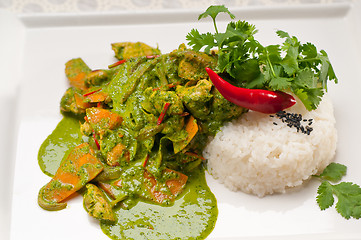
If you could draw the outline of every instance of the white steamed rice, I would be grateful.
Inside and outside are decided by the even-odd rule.
[[[238,119],[226,124],[208,144],[203,153],[208,162],[208,170],[211,175],[233,191],[241,191],[262,197],[267,194],[278,193],[284,193],[287,188],[300,185],[312,175],[321,172],[333,159],[336,149],[337,136],[332,101],[326,95],[317,109],[309,113],[298,100],[296,105],[286,111],[289,112],[300,113],[304,119],[314,119],[311,126],[313,130],[309,135],[297,132],[296,128],[290,128],[278,118],[251,111],[243,115]],[[301,122],[303,126],[309,122]]]

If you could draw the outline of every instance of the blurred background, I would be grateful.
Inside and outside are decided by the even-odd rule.
[[[101,12],[124,11],[130,11],[179,9],[188,9],[203,8],[212,4],[224,4],[228,7],[258,6],[267,5],[289,5],[312,4],[328,4],[357,1],[358,0],[0,0],[0,9],[5,9],[14,13],[63,13],[86,12]]]

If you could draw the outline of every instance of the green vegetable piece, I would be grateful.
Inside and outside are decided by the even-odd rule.
[[[138,136],[136,138],[137,140],[142,141],[146,139],[150,138],[154,136],[158,133],[161,132],[164,127],[164,124],[159,124],[161,125],[149,125],[140,130]]]
[[[121,168],[119,167],[113,167],[107,166],[105,167],[104,167],[103,171],[96,176],[93,180],[95,182],[103,182],[116,179],[120,177],[121,175]]]
[[[155,65],[159,60],[157,59],[158,58],[151,60],[139,65],[135,71],[134,72],[124,73],[120,70],[119,72],[112,81],[115,82],[119,81],[120,82],[124,81],[122,84],[121,89],[118,94],[119,94],[119,99],[121,104],[124,104],[129,97],[136,89],[140,81],[141,77]]]
[[[88,184],[86,185],[87,191],[84,196],[83,201],[84,207],[90,216],[91,216],[99,220],[105,220],[110,221],[112,222],[116,220],[116,218],[111,205],[106,198],[106,197],[103,193],[99,188],[92,184]]]

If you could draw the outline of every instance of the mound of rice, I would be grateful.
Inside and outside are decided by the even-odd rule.
[[[272,116],[251,111],[243,115],[238,119],[226,124],[216,136],[209,142],[202,155],[208,160],[208,170],[211,175],[233,191],[241,191],[262,197],[267,194],[278,193],[284,193],[287,188],[299,186],[312,175],[321,172],[333,159],[336,150],[337,134],[332,103],[328,96],[324,96],[322,102],[316,110],[310,112],[306,110],[302,103],[298,102],[286,112],[302,114],[302,118],[307,120],[300,122],[304,127],[308,125],[313,128],[309,135],[299,132],[294,127],[290,127],[274,114]]]

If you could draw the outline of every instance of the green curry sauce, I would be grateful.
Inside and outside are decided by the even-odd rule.
[[[185,189],[172,206],[161,206],[145,201],[141,201],[134,199],[127,203],[132,206],[129,210],[118,207],[114,209],[117,217],[117,222],[111,223],[104,221],[100,221],[101,228],[106,235],[113,239],[205,239],[213,229],[217,219],[218,212],[216,199],[207,185],[205,178],[205,172],[203,168],[199,168],[190,175]],[[38,159],[41,170],[50,176],[54,175],[56,170],[59,166],[61,161],[66,154],[72,148],[80,142],[79,120],[69,117],[64,117],[54,130],[43,143],[39,151]]]
[[[48,136],[41,146],[38,153],[38,162],[41,169],[45,174],[49,176],[53,176],[58,168],[62,159],[69,153],[71,149],[80,144],[82,137],[80,130],[80,124],[77,118],[68,117],[64,117],[58,124],[56,128],[50,136]]]
[[[203,169],[198,169],[191,174],[185,189],[181,196],[176,200],[172,206],[161,206],[141,201],[138,202],[135,206],[128,210],[117,208],[116,213],[118,220],[117,224],[109,224],[106,222],[101,222],[101,227],[104,233],[114,239],[205,239],[213,229],[217,218],[218,212],[215,198],[206,183]]]
[[[66,207],[66,198],[76,191],[82,190],[84,207],[89,215],[99,220],[103,232],[113,239],[205,239],[214,228],[218,213],[216,199],[206,184],[202,153],[210,135],[213,136],[224,123],[240,116],[245,110],[229,102],[214,88],[205,71],[205,67],[214,67],[217,62],[217,56],[189,50],[183,45],[169,54],[160,54],[158,50],[142,44],[119,43],[112,45],[120,62],[108,69],[92,71],[81,58],[69,60],[66,64],[65,73],[72,87],[66,90],[60,102],[60,107],[65,116],[53,132],[44,142],[40,148],[38,158],[40,167],[44,173],[52,177],[51,181],[39,190],[38,202],[41,207],[47,210],[60,210]]]

